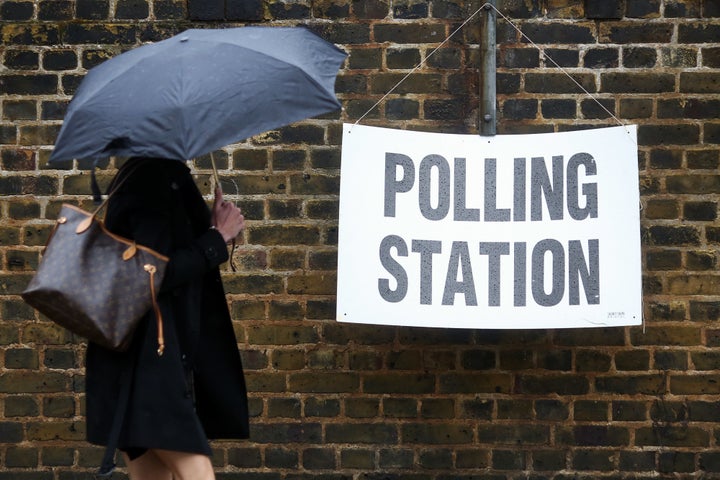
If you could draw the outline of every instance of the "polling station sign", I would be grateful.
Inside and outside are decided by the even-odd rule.
[[[482,136],[430,133],[345,124],[343,128],[340,199],[337,305],[337,321],[346,322],[413,326],[494,329],[564,328],[633,325],[641,323],[641,268],[637,145],[635,125],[548,134]]]

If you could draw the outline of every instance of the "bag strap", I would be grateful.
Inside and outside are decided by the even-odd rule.
[[[101,466],[94,478],[98,480],[107,480],[111,477],[116,466],[114,459],[126,412],[129,402],[132,380],[132,376],[135,370],[136,360],[141,351],[132,351],[128,353],[130,358],[128,367],[121,373],[121,388],[118,399],[118,403]],[[155,277],[156,269],[153,265],[145,265],[145,269],[150,276],[150,285],[152,296],[154,313],[156,317],[158,333],[158,347],[157,352],[158,356],[162,356],[165,347],[164,342],[162,315],[156,297]],[[121,177],[117,177],[113,183],[107,197],[92,214],[91,221],[107,204],[110,198],[119,188],[140,166],[136,165]]]
[[[92,223],[92,222],[107,205],[112,195],[119,190],[119,189],[126,180],[131,177],[134,172],[139,169],[140,165],[135,165],[129,172],[125,173],[122,166],[118,173],[118,174],[111,185],[111,189],[104,201],[102,198],[95,173],[96,166],[92,168],[91,175],[91,189],[93,193],[93,200],[95,204],[99,204],[88,219],[80,223],[77,228],[76,232],[81,233],[88,229]]]
[[[141,352],[134,350],[130,356],[128,367],[121,373],[121,389],[119,393],[118,402],[107,444],[100,468],[94,476],[95,480],[105,480],[111,478],[116,465],[114,460],[116,451],[126,412],[129,402],[133,374],[135,370],[136,358]]]
[[[100,204],[102,201],[102,194],[97,180],[96,173],[96,168],[97,168],[94,164],[91,170],[91,189],[93,196],[93,202],[96,204]]]
[[[87,230],[102,209],[105,208],[113,194],[118,191],[121,186],[141,165],[135,165],[126,173],[122,168],[112,183],[107,197],[86,220],[84,220],[76,227],[76,233],[81,233]],[[162,356],[165,348],[164,337],[163,320],[161,310],[157,302],[155,281],[156,267],[150,264],[145,264],[144,269],[149,275],[152,302],[157,324],[157,341],[158,345],[157,352],[158,356]],[[129,259],[135,253],[136,249],[133,244],[126,252]]]
[[[97,167],[94,163],[91,169],[91,190],[93,197],[93,202],[97,205],[102,203],[102,193],[97,180],[96,171]],[[123,180],[131,175],[128,173],[117,186],[119,187]]]
[[[165,348],[163,324],[163,320],[161,310],[157,301],[155,282],[155,274],[157,270],[155,266],[147,263],[144,267],[145,271],[150,275],[150,287],[153,307],[156,319],[157,333],[157,341],[158,345],[157,352],[157,356],[162,356],[164,352]]]

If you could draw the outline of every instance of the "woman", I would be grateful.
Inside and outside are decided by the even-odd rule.
[[[246,391],[240,358],[219,272],[219,265],[228,260],[227,243],[234,239],[244,227],[244,218],[236,206],[223,200],[221,191],[217,188],[212,211],[208,209],[186,165],[180,161],[138,157],[129,160],[120,170],[113,182],[105,222],[109,230],[158,251],[170,258],[158,296],[164,327],[165,348],[162,356],[157,353],[157,328],[154,312],[149,312],[138,326],[129,350],[121,353],[108,350],[92,343],[88,346],[86,364],[87,438],[91,443],[117,446],[123,453],[132,480],[214,479],[208,438],[248,438],[248,418]],[[117,422],[119,433],[112,439],[113,422]]]

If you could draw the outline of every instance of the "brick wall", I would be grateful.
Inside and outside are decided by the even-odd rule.
[[[90,205],[87,164],[68,163],[58,170],[46,164],[67,104],[85,72],[94,65],[140,43],[159,40],[193,25],[306,24],[350,53],[336,85],[345,110],[265,134],[218,152],[226,192],[238,187],[249,227],[236,257],[241,270],[224,276],[249,384],[253,427],[250,442],[216,442],[214,460],[220,479],[413,479],[720,478],[720,305],[718,273],[720,164],[720,1],[711,0],[498,0],[499,9],[544,50],[542,54],[504,21],[498,21],[498,133],[547,132],[616,124],[615,120],[562,74],[550,58],[569,72],[622,122],[639,124],[645,326],[636,328],[512,331],[419,329],[336,324],[334,306],[341,121],[355,121],[484,2],[456,0],[5,0],[0,2],[0,195],[0,479],[88,479],[103,451],[84,443],[83,343],[39,317],[17,296],[32,275],[61,201]],[[458,133],[477,133],[479,16],[363,120],[365,124]],[[203,157],[192,162],[201,187],[210,195],[209,161]],[[107,182],[115,168],[111,161],[100,177]]]

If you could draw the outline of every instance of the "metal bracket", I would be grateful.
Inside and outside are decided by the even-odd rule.
[[[479,93],[480,99],[478,124],[481,136],[491,136],[496,134],[496,125],[497,121],[496,114],[496,13],[494,7],[497,0],[488,0],[484,6],[483,19],[481,23],[480,48],[481,59],[479,71]]]

